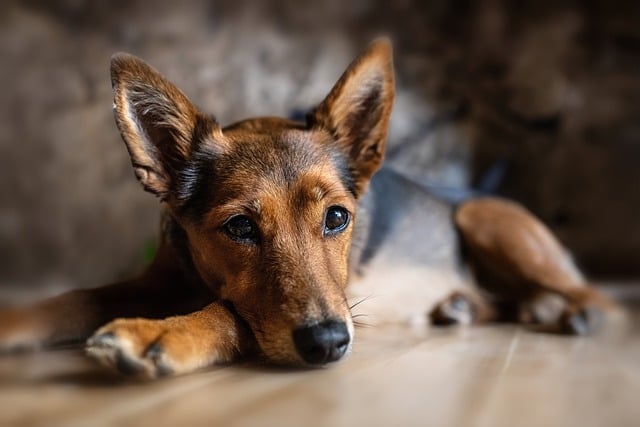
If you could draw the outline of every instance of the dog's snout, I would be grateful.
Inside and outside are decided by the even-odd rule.
[[[350,342],[350,336],[346,324],[341,321],[335,321],[331,320],[310,326],[304,326],[293,331],[293,339],[296,349],[305,362],[314,365],[320,365],[339,360],[346,352]]]

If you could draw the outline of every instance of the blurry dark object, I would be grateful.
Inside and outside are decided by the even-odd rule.
[[[405,8],[389,11],[384,19],[398,21],[394,28],[403,53],[399,65],[409,86],[423,89],[424,98],[441,110],[452,105],[464,106],[469,115],[456,123],[467,130],[470,153],[471,183],[481,188],[493,171],[502,170],[502,179],[497,188],[498,193],[521,201],[550,225],[590,273],[605,275],[637,275],[640,271],[640,128],[640,3],[616,1],[514,2],[491,0],[480,2],[413,2]],[[423,13],[406,14],[419,7]]]

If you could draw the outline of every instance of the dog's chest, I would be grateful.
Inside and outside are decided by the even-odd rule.
[[[356,270],[373,263],[383,262],[384,264],[426,266],[442,269],[458,269],[461,260],[458,236],[453,223],[453,206],[431,195],[423,189],[394,172],[383,169],[372,179],[370,189],[360,202],[353,246],[351,261]]]
[[[447,203],[435,198],[418,186],[404,179],[396,173],[382,169],[373,179],[369,191],[360,204],[351,260],[353,274],[349,289],[350,299],[367,298],[361,310],[377,322],[426,321],[425,314],[434,303],[468,281],[461,263],[458,237],[452,219],[453,207]]]

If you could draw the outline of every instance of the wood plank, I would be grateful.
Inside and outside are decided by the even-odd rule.
[[[352,355],[345,361],[327,369],[309,370],[281,370],[255,365],[231,366],[157,382],[134,382],[107,373],[86,359],[81,350],[65,350],[0,358],[0,426],[109,425],[138,426],[208,425],[243,426],[255,425],[304,426],[424,426],[631,426],[640,425],[640,367],[639,312],[635,311],[628,328],[617,328],[595,337],[572,338],[536,333],[517,326],[491,326],[471,328],[433,329],[403,326],[383,326],[359,329]]]

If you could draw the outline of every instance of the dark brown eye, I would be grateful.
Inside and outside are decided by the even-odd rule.
[[[330,235],[338,233],[344,230],[348,225],[350,220],[350,216],[348,211],[344,208],[339,206],[333,206],[328,209],[325,217],[324,228],[324,235]]]
[[[241,215],[233,216],[225,222],[223,226],[225,233],[232,239],[240,242],[247,243],[256,242],[258,239],[258,229],[254,222],[249,217]]]

